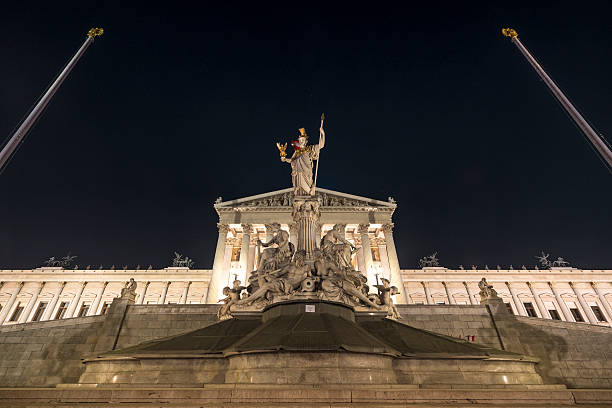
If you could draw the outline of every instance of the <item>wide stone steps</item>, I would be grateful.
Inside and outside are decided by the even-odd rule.
[[[409,386],[376,387],[355,385],[343,385],[318,388],[306,386],[258,385],[235,385],[230,384],[198,388],[160,388],[156,387],[130,388],[0,388],[0,407],[151,407],[292,407],[316,408],[381,407],[461,407],[479,405],[490,407],[553,407],[566,406],[597,407],[612,406],[612,390],[563,389],[556,387],[546,387],[538,389],[420,389]]]

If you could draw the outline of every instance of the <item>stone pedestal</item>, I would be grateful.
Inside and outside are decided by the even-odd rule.
[[[106,315],[98,340],[94,349],[94,352],[102,352],[114,350],[128,307],[135,304],[136,293],[132,291],[127,291],[124,296],[115,298],[111,304]]]
[[[314,251],[318,246],[316,239],[319,217],[320,219],[320,198],[309,196],[296,196],[293,200],[293,220],[296,222],[298,239],[297,250],[302,250],[306,252],[306,261],[312,261]]]

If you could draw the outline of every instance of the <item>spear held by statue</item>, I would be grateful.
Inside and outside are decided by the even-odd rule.
[[[318,172],[320,157],[321,152],[319,148],[317,157],[317,161],[315,171],[315,175],[313,183],[313,187],[311,191],[311,195],[315,195],[315,191],[316,187]],[[325,118],[324,113],[322,113],[321,118],[320,130],[320,134],[318,146],[322,145],[321,144],[321,140],[325,137],[325,133],[323,127],[324,120]]]

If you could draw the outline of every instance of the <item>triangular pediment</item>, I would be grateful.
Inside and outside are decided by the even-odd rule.
[[[232,200],[224,201],[220,198],[216,201],[214,206],[218,210],[248,207],[254,208],[271,207],[275,207],[279,208],[286,207],[291,207],[293,196],[293,188],[284,189],[251,196]],[[317,188],[316,195],[320,197],[322,202],[322,207],[370,207],[396,209],[396,204],[391,198],[388,202],[349,194],[321,188]]]

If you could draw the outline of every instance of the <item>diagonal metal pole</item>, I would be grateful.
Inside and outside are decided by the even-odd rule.
[[[587,137],[594,147],[605,160],[612,170],[612,152],[605,143],[578,111],[543,69],[536,60],[524,46],[519,39],[516,31],[510,28],[504,28],[501,33],[507,37],[511,38],[512,41],[546,84],[557,99]]]
[[[87,38],[82,45],[47,91],[42,97],[11,137],[6,145],[0,153],[0,172],[4,169],[11,156],[22,140],[31,128],[73,68],[89,46],[93,42],[95,37],[103,34],[103,29],[99,28],[91,28],[87,34]]]

